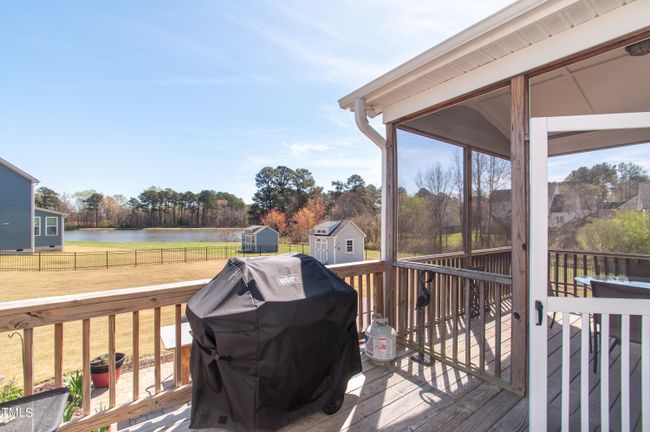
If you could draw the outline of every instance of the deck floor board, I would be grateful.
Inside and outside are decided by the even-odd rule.
[[[282,429],[281,432],[327,432],[331,431],[364,432],[368,431],[411,432],[451,431],[457,432],[508,431],[527,431],[528,400],[502,387],[440,362],[426,367],[412,361],[411,352],[401,349],[397,360],[386,367],[374,365],[363,356],[363,373],[350,379],[343,408],[331,417],[321,412],[305,417]],[[561,403],[561,362],[562,324],[558,322],[548,331],[549,417],[549,430],[559,430],[559,415]],[[185,405],[173,411],[127,428],[129,432],[155,432],[162,431],[189,432],[190,405]],[[570,405],[572,429],[580,420],[579,394],[580,370],[580,318],[571,316],[571,380]],[[612,431],[620,428],[620,349],[616,347],[611,353],[610,392],[610,414]],[[639,349],[632,344],[630,369],[633,373],[631,395],[632,427],[639,428],[640,401],[639,388]],[[598,430],[599,395],[600,389],[599,376],[587,371],[590,375],[591,430]],[[501,326],[502,338],[502,364],[504,375],[509,373],[510,323],[505,316]],[[489,371],[493,367],[494,359],[495,324],[493,319],[486,324],[487,345],[486,366]],[[478,362],[477,342],[479,334],[473,333],[470,347],[472,362]],[[459,336],[458,359],[465,359],[465,346],[461,330]],[[450,353],[451,331],[446,331],[448,348]],[[223,429],[207,429],[200,432],[221,432]]]

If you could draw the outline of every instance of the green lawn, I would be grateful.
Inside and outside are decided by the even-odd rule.
[[[131,251],[135,250],[196,248],[215,247],[226,247],[232,253],[240,248],[241,242],[97,242],[65,241],[65,252],[99,252],[109,250],[126,250]],[[287,244],[281,243],[279,246],[279,253],[296,252],[310,253],[308,244]],[[379,251],[375,250],[368,250],[366,253],[367,259],[379,259]]]
[[[214,247],[229,247],[236,248],[240,246],[240,242],[96,242],[74,241],[65,241],[65,250],[70,252],[79,251],[87,251],[91,248],[95,250],[117,249],[126,250],[165,249],[172,248]]]

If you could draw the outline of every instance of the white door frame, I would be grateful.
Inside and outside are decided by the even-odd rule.
[[[650,113],[623,113],[591,115],[530,118],[529,171],[529,266],[528,279],[530,292],[529,299],[529,426],[531,432],[547,430],[547,362],[548,350],[547,343],[548,279],[548,138],[549,133],[650,128]],[[591,303],[595,299],[567,299],[553,298],[552,302],[555,310],[561,309],[558,305],[568,302],[576,306],[587,301]],[[536,304],[542,308],[541,323],[538,325],[538,311]],[[628,308],[627,313],[635,313]],[[583,309],[590,311],[589,306]]]

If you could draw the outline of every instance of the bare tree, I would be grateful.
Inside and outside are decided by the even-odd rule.
[[[443,239],[446,229],[446,220],[448,204],[451,198],[453,172],[452,168],[443,169],[440,163],[436,163],[429,168],[425,172],[418,171],[415,177],[415,183],[420,189],[424,189],[429,192],[428,196],[429,200],[431,215],[431,229],[433,246],[435,251],[442,251]]]
[[[491,197],[494,191],[507,187],[510,183],[510,176],[511,170],[509,161],[496,157],[488,156],[486,167],[487,172],[485,177],[486,181],[487,196]],[[493,246],[492,242],[493,222],[492,200],[488,198],[487,203],[487,243],[482,246],[489,248]],[[505,230],[507,236],[508,230]]]

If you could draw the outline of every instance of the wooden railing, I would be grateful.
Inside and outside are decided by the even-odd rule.
[[[410,346],[434,358],[490,380],[495,380],[507,384],[509,380],[509,337],[501,337],[509,332],[511,303],[510,250],[506,248],[475,252],[470,260],[463,254],[447,254],[398,261],[394,263],[397,276],[395,325],[401,340]],[[422,314],[424,334],[418,335],[418,318],[416,308],[417,301],[422,285],[431,292],[431,301]],[[464,268],[470,262],[473,269]]]
[[[591,252],[550,249],[548,257],[548,276],[550,287],[557,296],[574,296],[581,297],[590,295],[589,290],[575,281],[575,277],[599,275],[627,276],[629,265],[634,262],[644,263],[650,266],[650,255]]]
[[[80,295],[61,296],[0,303],[0,332],[23,331],[23,387],[25,396],[34,392],[34,329],[39,327],[54,326],[54,346],[53,364],[54,368],[54,385],[61,386],[64,380],[64,323],[81,323],[81,340],[67,341],[73,344],[80,344],[83,369],[82,404],[80,416],[62,425],[61,432],[85,431],[137,417],[168,406],[175,406],[191,400],[191,383],[183,385],[181,381],[181,322],[184,304],[209,281],[207,279],[169,284],[98,292]],[[331,266],[331,270],[350,283],[358,292],[359,310],[358,325],[361,332],[369,322],[372,312],[382,308],[382,279],[386,263],[379,261],[366,261],[357,263]],[[108,408],[98,411],[103,407],[92,406],[90,369],[91,351],[91,319],[107,319],[107,351],[109,355],[109,371]],[[115,377],[116,317],[124,314],[130,315],[132,330],[131,352],[132,376],[132,395],[129,402],[117,403]],[[164,389],[161,374],[163,356],[161,342],[162,308],[173,308],[173,321],[175,328],[175,348],[173,356],[173,382],[170,389]],[[140,341],[144,335],[153,337],[154,348],[153,359],[154,375],[153,395],[141,397]],[[153,328],[141,327],[141,315],[153,313]]]

